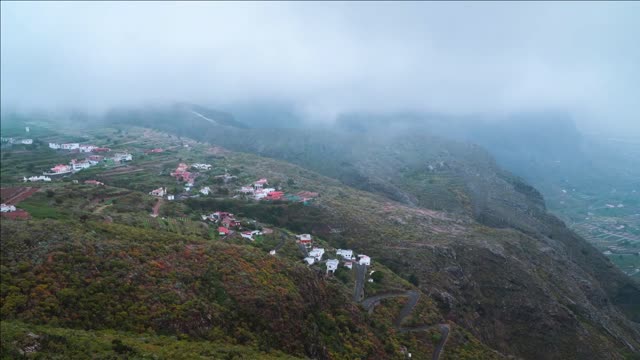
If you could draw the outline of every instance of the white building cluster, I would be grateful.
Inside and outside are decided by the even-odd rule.
[[[46,176],[32,176],[28,178],[27,177],[23,177],[23,181],[25,182],[29,181],[30,182],[36,182],[40,181],[49,182],[51,181],[51,178]]]
[[[5,138],[7,137],[2,137],[1,140],[2,142],[6,142],[10,144],[20,144],[29,145],[33,144],[33,139],[27,138],[29,139],[16,139],[11,137]]]

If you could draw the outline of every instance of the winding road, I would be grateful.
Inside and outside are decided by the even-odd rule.
[[[361,284],[364,285],[364,274],[366,274],[366,266],[362,266],[356,265],[356,270],[363,268],[362,273],[356,273],[356,288],[354,291],[354,299],[357,303],[359,300],[361,304],[370,314],[374,310],[375,306],[385,299],[399,297],[408,297],[408,301],[401,310],[394,322],[394,325],[401,333],[427,331],[433,329],[439,329],[441,334],[441,339],[433,351],[432,360],[439,360],[440,356],[449,336],[450,329],[450,325],[445,323],[433,325],[426,325],[414,327],[401,327],[402,322],[412,313],[420,298],[421,294],[419,291],[411,290],[404,292],[393,292],[375,295],[360,301],[364,295],[362,286],[358,287],[358,281],[361,274],[362,278]]]

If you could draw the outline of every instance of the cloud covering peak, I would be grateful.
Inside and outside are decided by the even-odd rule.
[[[343,111],[428,111],[452,114],[493,113],[555,109],[569,112],[585,125],[604,124],[621,129],[637,128],[639,122],[635,106],[640,94],[640,46],[636,45],[640,30],[640,3],[220,3],[216,2],[64,3],[42,2],[38,3],[2,2],[1,35],[2,106],[83,107],[95,109],[153,101],[189,101],[209,104],[264,99],[292,102],[311,117],[328,120]]]

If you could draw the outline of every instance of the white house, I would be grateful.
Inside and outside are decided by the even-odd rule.
[[[13,205],[6,204],[2,203],[4,204],[0,204],[0,212],[12,212],[16,211],[16,207]]]
[[[70,162],[71,168],[72,166],[73,171],[77,171],[91,167],[91,163],[90,162],[85,160],[80,161],[76,161],[75,159]]]
[[[345,249],[339,249],[335,252],[338,256],[342,256],[345,260],[351,260],[353,257],[353,250]]]
[[[54,149],[61,149],[61,145],[56,143],[49,143],[49,148]]]
[[[51,178],[46,176],[32,176],[28,178],[24,177],[23,178],[24,182],[29,181],[33,182],[40,181],[50,182],[51,180]]]
[[[253,236],[262,235],[262,232],[258,230],[255,230],[251,231],[245,231],[241,233],[242,238],[246,238],[253,241]]]
[[[272,250],[268,253],[271,255],[275,256],[276,254],[276,250],[274,250],[276,249]]]
[[[92,152],[98,146],[92,145],[80,145],[79,148],[80,152]]]
[[[297,240],[304,241],[311,241],[312,239],[311,235],[309,234],[300,234],[295,236]]]
[[[210,164],[198,163],[194,163],[196,164],[192,164],[192,167],[200,170],[210,170],[212,166]]]
[[[369,266],[371,262],[371,260],[369,256],[365,255],[358,255],[358,263],[361,265],[365,265]]]
[[[165,188],[161,187],[159,188],[154,190],[149,193],[149,195],[160,197],[163,197],[166,193],[166,192]]]
[[[169,201],[173,201],[175,198],[175,196],[173,194],[169,194],[168,196],[167,194],[167,198]]]
[[[79,149],[80,145],[79,143],[68,143],[64,144],[61,144],[61,149],[70,150],[72,150]]]
[[[260,200],[266,197],[268,194],[260,189],[257,189],[254,195],[254,199],[256,200]]]
[[[129,153],[115,153],[112,158],[112,160],[117,162],[128,161],[132,161],[132,155]]]
[[[29,145],[33,143],[33,140],[31,139],[24,139],[20,140],[20,143],[23,144]]]
[[[327,273],[331,272],[333,273],[337,270],[339,262],[339,260],[337,259],[330,259],[326,261]]]
[[[308,266],[309,265],[315,264],[314,263],[316,259],[313,257],[310,256],[303,259],[305,260],[303,261],[307,262]]]
[[[266,178],[262,178],[255,182],[254,182],[253,186],[257,189],[259,189],[263,188],[264,185],[268,185],[268,182]]]
[[[206,186],[204,187],[199,191],[204,195],[209,195],[210,191],[211,191],[210,187]]]
[[[320,261],[325,251],[324,248],[314,248],[309,252],[309,256],[316,258],[317,261]]]
[[[241,193],[246,194],[254,194],[254,192],[255,190],[251,187],[242,186],[238,191]]]

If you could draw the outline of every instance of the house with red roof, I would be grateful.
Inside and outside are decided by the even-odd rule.
[[[89,161],[99,162],[103,160],[104,160],[104,156],[100,155],[90,155],[88,158]]]
[[[222,226],[218,228],[219,235],[221,236],[225,236],[229,234],[230,232],[229,228],[223,227]]]
[[[271,191],[273,192],[268,193],[266,197],[263,199],[268,200],[281,200],[284,196],[284,192],[280,191]]]
[[[225,226],[226,227],[231,228],[236,227],[240,227],[240,222],[233,218],[230,217],[226,217],[221,220],[221,224]]]
[[[259,188],[263,188],[264,185],[268,185],[268,182],[266,178],[262,178],[253,183],[254,188],[258,189]]]
[[[161,197],[165,197],[163,196],[167,193],[166,192],[165,188],[161,187],[160,188],[153,190],[149,193],[149,195]]]
[[[54,166],[51,170],[53,174],[62,174],[71,172],[72,170],[70,166],[62,164],[57,164],[59,165]]]
[[[311,245],[312,243],[312,238],[310,234],[299,234],[301,235],[296,235],[296,238],[300,244]]]
[[[361,265],[365,265],[370,266],[371,262],[371,258],[368,256],[363,254],[359,254],[361,255],[358,255],[358,263]]]

